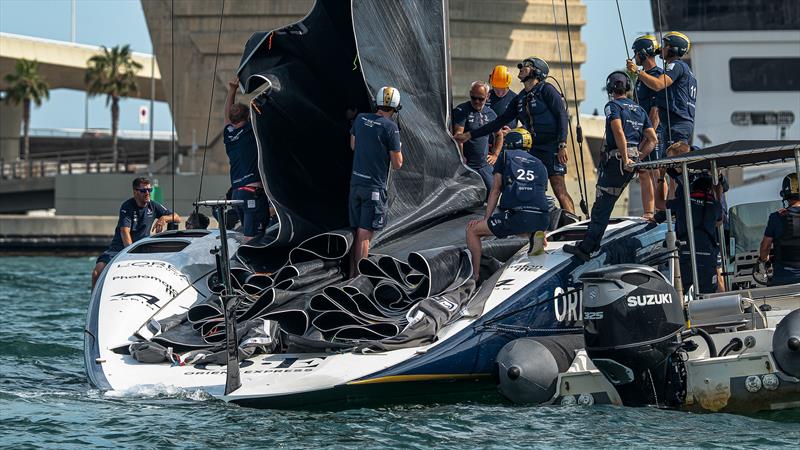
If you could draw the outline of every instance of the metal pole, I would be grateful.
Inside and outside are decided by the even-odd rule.
[[[149,140],[150,138],[149,147],[149,164],[151,167],[154,163],[155,156],[154,141],[154,109],[155,87],[154,70],[155,56],[154,49],[151,58],[151,82],[150,86],[151,90],[150,107],[150,115]]]
[[[687,163],[683,162],[681,165],[682,169],[682,174],[684,198],[684,203],[686,218],[687,229],[690,252],[691,266],[693,278],[693,284],[695,288],[695,292],[700,293],[697,268],[695,243],[693,217],[691,208],[690,191]]]
[[[85,131],[89,130],[88,129],[89,113],[89,96],[88,91],[85,96]]]
[[[717,225],[717,230],[720,243],[720,250],[722,257],[722,264],[723,276],[725,283],[725,289],[730,291],[730,287],[727,268],[728,262],[727,244],[724,231],[724,219],[723,222]],[[713,183],[715,187],[715,194],[719,191],[719,198],[716,199],[722,204],[722,197],[725,195],[721,186],[719,186],[719,173],[716,160],[711,159],[711,163]],[[723,220],[727,212],[728,211],[723,211]]]
[[[71,5],[71,42],[75,43],[76,41],[76,1],[78,0],[72,0]]]
[[[238,347],[238,339],[236,328],[235,310],[238,302],[231,286],[227,234],[225,219],[225,204],[213,207],[219,223],[220,247],[218,256],[220,276],[224,287],[222,296],[226,329],[226,346],[227,368],[226,384],[224,393],[227,395],[241,387],[241,382],[239,370]]]

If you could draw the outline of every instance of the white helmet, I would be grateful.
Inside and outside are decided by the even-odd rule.
[[[381,106],[390,107],[395,109],[399,109],[400,99],[400,95],[399,91],[395,88],[389,86],[385,86],[380,88],[377,92],[376,99],[376,105]]]

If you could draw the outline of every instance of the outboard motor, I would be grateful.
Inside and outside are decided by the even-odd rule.
[[[678,352],[681,347],[681,334],[686,325],[683,307],[675,289],[660,272],[648,266],[627,264],[611,266],[585,272],[580,278],[584,285],[583,319],[586,350],[593,363],[616,388],[624,404],[630,406],[658,405],[679,406],[685,398],[685,368]]]

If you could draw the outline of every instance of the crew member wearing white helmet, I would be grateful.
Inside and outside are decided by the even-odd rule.
[[[368,255],[371,240],[375,231],[383,229],[386,224],[387,183],[389,165],[396,170],[400,169],[403,163],[399,127],[391,119],[400,108],[400,93],[396,88],[385,86],[378,90],[376,97],[377,112],[373,113],[361,113],[355,118],[351,130],[351,147],[354,152],[352,173],[350,182],[349,219],[351,227],[356,229],[355,240],[351,257],[350,276],[355,276],[358,261]]]

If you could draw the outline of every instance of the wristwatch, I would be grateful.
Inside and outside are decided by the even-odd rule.
[[[566,142],[559,142],[558,146],[559,150],[561,149],[565,149],[567,146]]]

